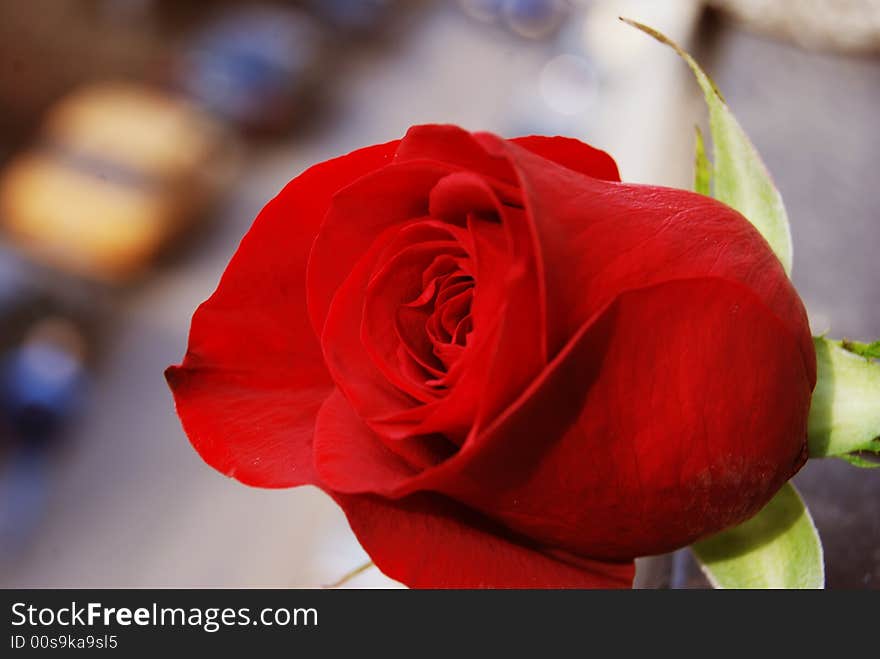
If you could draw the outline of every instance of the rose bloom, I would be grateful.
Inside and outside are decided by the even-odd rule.
[[[166,372],[185,431],[206,463],[243,483],[266,488],[316,485],[340,504],[361,544],[384,573],[412,587],[629,587],[635,557],[671,551],[750,518],[806,460],[806,420],[816,372],[814,351],[802,303],[768,244],[742,215],[711,198],[682,190],[621,183],[612,157],[577,141],[559,137],[502,138],[448,126],[414,126],[402,140],[377,145],[316,165],[290,182],[261,212],[234,255],[215,292],[194,314],[186,357]]]

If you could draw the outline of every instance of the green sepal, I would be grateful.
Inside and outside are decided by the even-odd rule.
[[[711,164],[707,157],[703,135],[699,127],[695,127],[695,148],[694,171],[694,191],[701,194],[711,197]]]
[[[843,456],[862,451],[879,451],[880,443],[880,364],[846,348],[847,342],[836,341],[823,337],[813,337],[816,352],[818,377],[811,404],[808,423],[809,448],[811,457]],[[848,461],[855,464],[861,461],[857,459]]]
[[[674,49],[690,68],[703,92],[709,112],[709,123],[713,146],[714,164],[708,169],[713,185],[713,197],[742,213],[764,237],[782,264],[786,272],[790,275],[792,263],[792,242],[788,219],[781,195],[772,180],[766,167],[752,143],[729,109],[716,85],[689,54],[675,42],[654,29],[632,20],[620,19]],[[706,185],[700,178],[706,174],[698,171],[696,175],[698,192],[704,193]],[[702,140],[698,139],[698,150]]]
[[[857,454],[845,454],[847,455],[836,456],[856,467],[861,468],[872,469],[880,467],[880,461],[869,460]]]
[[[866,343],[844,339],[841,343],[843,348],[867,359],[880,359],[880,341],[875,341],[871,343]]]
[[[758,514],[740,525],[693,545],[692,550],[707,577],[715,588],[759,589],[824,589],[824,562],[821,542],[811,516],[793,485],[788,482]]]

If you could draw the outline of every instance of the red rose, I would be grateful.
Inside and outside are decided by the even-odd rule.
[[[759,510],[805,461],[806,420],[815,376],[815,355],[802,304],[771,249],[745,218],[721,203],[687,191],[621,183],[610,156],[572,139],[535,137],[506,140],[449,126],[421,126],[399,141],[370,147],[315,166],[292,181],[261,213],[232,259],[216,291],[194,314],[187,357],[166,372],[184,428],[196,449],[209,464],[246,484],[265,487],[318,486],[340,503],[361,543],[382,571],[410,586],[630,586],[634,557],[672,550],[746,519]]]

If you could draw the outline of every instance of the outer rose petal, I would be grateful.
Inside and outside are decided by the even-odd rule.
[[[335,494],[334,498],[343,509],[356,536],[380,570],[390,577],[416,588],[630,588],[634,574],[633,561],[613,562],[557,558],[520,542],[508,533],[455,503],[436,495],[422,494],[395,501],[368,496]]]
[[[575,139],[563,137],[527,136],[508,140],[533,153],[567,168],[594,178],[610,181],[620,181],[619,171],[616,163],[610,155]]]
[[[431,124],[411,127],[401,141],[395,159],[399,162],[428,160],[445,163],[467,171],[476,173],[492,180],[512,183],[516,182],[516,175],[507,158],[502,155],[488,153],[474,134],[454,125],[443,125]]]
[[[803,464],[812,380],[786,327],[743,285],[718,279],[696,279],[665,283],[623,294],[589,329],[607,338],[600,351],[574,350],[563,357],[476,442],[465,446],[457,455],[407,485],[445,492],[539,542],[589,556],[615,559],[662,553],[742,521],[758,511]]]
[[[487,153],[481,142],[481,133],[472,134],[457,126],[451,125],[423,125],[411,127],[401,141],[396,158],[400,161],[429,159],[456,165],[465,169],[497,180],[513,182],[515,177],[506,158],[496,153]],[[557,136],[525,136],[508,140],[527,150],[571,170],[596,178],[611,181],[620,181],[617,165],[610,155],[575,139]]]
[[[683,190],[601,181],[558,166],[514,143],[484,133],[479,136],[488,149],[508,155],[518,172],[526,203],[536,231],[536,246],[545,269],[549,351],[552,356],[590,315],[620,292],[675,279],[710,276],[743,283],[754,292],[789,329],[799,344],[807,371],[815,371],[815,355],[803,305],[775,255],[757,230],[738,212],[710,198]]]
[[[391,451],[357,414],[348,400],[337,390],[326,398],[317,416],[314,445],[315,464],[321,479],[327,488],[340,493],[362,493],[393,494],[395,488],[417,475],[423,469],[439,462],[450,455],[430,456],[431,445],[425,438],[418,438],[418,443],[424,446],[422,460],[417,461],[416,456],[410,455],[408,461],[399,452]]]
[[[316,236],[307,267],[308,297],[308,311],[316,335],[322,335],[329,308],[338,291],[355,267],[382,233],[413,219],[427,216],[430,191],[437,182],[452,171],[449,165],[433,162],[399,163],[395,162],[350,185],[340,188],[333,196]]]
[[[221,472],[251,486],[283,487],[316,483],[311,446],[316,412],[333,387],[325,368],[319,344],[311,328],[306,311],[305,270],[310,247],[333,194],[356,179],[386,164],[396,149],[396,142],[366,148],[312,167],[289,183],[260,213],[231,260],[214,294],[197,309],[192,320],[188,351],[181,365],[169,367],[166,373],[184,429],[203,459]]]

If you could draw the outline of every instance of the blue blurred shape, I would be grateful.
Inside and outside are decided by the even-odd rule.
[[[13,349],[2,362],[0,373],[0,402],[5,423],[17,443],[33,446],[41,446],[52,440],[63,424],[75,411],[86,383],[86,373],[79,355],[63,346],[48,341],[34,340]]]
[[[284,120],[284,115],[293,113],[294,100],[319,57],[320,32],[310,17],[295,11],[262,7],[237,10],[223,15],[197,34],[183,59],[178,76],[183,90],[210,110],[223,117],[246,128],[271,127]]]
[[[43,515],[47,499],[48,490],[47,475],[47,457],[43,452],[26,449],[16,449],[6,462],[0,463],[0,559],[13,558],[25,549]]]
[[[382,25],[392,4],[391,0],[308,0],[307,8],[317,16],[326,21],[335,28],[343,30],[364,32],[373,31]]]
[[[567,3],[562,0],[506,0],[504,10],[505,21],[511,29],[522,36],[535,39],[540,39],[548,37],[557,31],[568,12]]]

